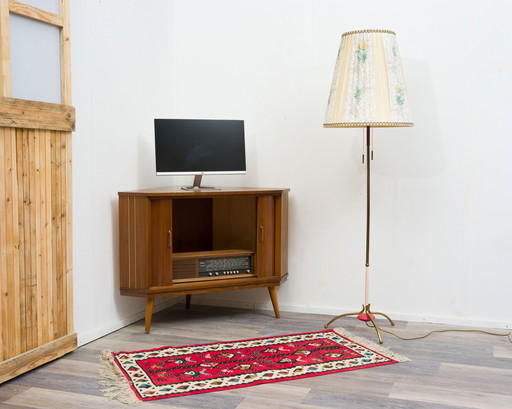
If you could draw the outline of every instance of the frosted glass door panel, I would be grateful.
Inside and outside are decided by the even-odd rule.
[[[57,14],[58,14],[58,0],[21,0],[21,2],[41,9]]]
[[[55,103],[61,103],[60,80],[60,55],[59,28],[20,16],[10,13],[10,32],[12,91],[12,97],[16,98]]]

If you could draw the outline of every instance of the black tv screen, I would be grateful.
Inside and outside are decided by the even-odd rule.
[[[154,119],[155,133],[155,147],[156,169],[157,175],[192,175],[215,174],[245,174],[246,170],[244,126],[244,120],[175,119]]]

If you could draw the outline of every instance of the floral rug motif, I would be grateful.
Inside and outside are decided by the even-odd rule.
[[[261,384],[302,378],[404,362],[407,358],[395,354],[377,344],[354,336],[341,329],[329,329],[316,332],[302,333],[236,341],[177,347],[168,346],[154,349],[130,352],[123,351],[114,353],[105,351],[101,358],[103,365],[103,384],[106,394],[113,398],[129,403],[133,400],[133,396],[143,401],[225,390]]]

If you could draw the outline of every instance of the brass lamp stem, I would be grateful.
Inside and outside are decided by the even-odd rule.
[[[367,176],[367,203],[366,226],[366,251],[365,274],[365,302],[359,312],[354,312],[342,314],[330,320],[324,327],[328,328],[331,323],[340,318],[352,315],[356,315],[359,320],[372,323],[372,326],[375,330],[380,344],[383,343],[379,328],[375,323],[375,315],[380,315],[384,317],[389,321],[391,325],[395,325],[393,321],[385,313],[370,311],[369,294],[369,278],[370,256],[370,162],[373,158],[371,150],[371,131],[370,126],[366,126],[366,130]]]
[[[366,126],[366,133],[367,169],[367,195],[366,230],[366,245],[365,282],[365,305],[369,305],[369,278],[370,256],[370,164],[371,160],[370,145],[370,126]]]

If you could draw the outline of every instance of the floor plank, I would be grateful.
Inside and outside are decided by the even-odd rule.
[[[410,362],[233,390],[147,402],[143,404],[144,409],[218,409],[295,409],[346,408],[354,409],[379,408],[459,409],[468,408],[512,408],[512,344],[505,338],[469,332],[449,332],[414,341],[404,341],[384,333],[385,345],[391,350],[410,358]],[[176,305],[154,315],[151,334],[144,334],[144,322],[140,321],[88,344],[59,359],[5,383],[0,386],[0,405],[1,409],[126,408],[124,404],[106,399],[98,385],[99,355],[105,350],[130,351],[170,345],[175,346],[254,338],[291,333],[321,330],[331,316],[283,312],[281,319],[276,320],[271,311],[257,311],[193,305],[189,311],[182,305]],[[449,326],[399,321],[393,330],[406,337],[418,336],[433,330],[450,328]],[[351,316],[337,321],[331,327],[342,327],[356,335],[376,341],[375,331]],[[386,329],[390,329],[385,320],[378,320]]]

